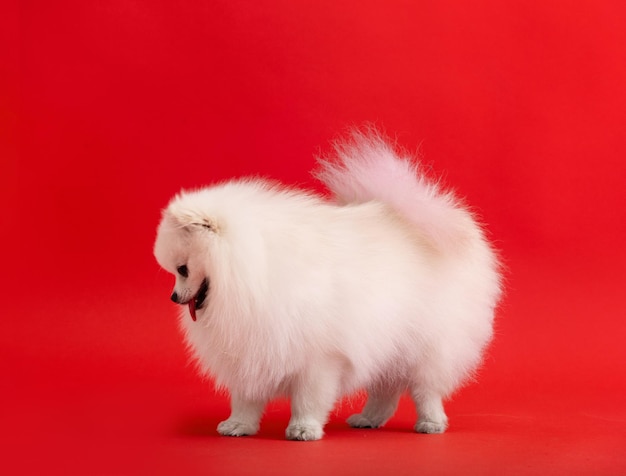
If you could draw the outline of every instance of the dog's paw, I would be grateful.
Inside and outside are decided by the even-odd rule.
[[[254,435],[258,430],[258,426],[247,423],[229,419],[219,423],[217,429],[218,433],[224,436],[241,436]]]
[[[312,441],[321,439],[323,435],[323,431],[322,427],[318,424],[309,424],[300,423],[296,424],[291,424],[287,427],[286,432],[286,438],[290,440],[305,441]]]
[[[448,423],[444,422],[422,421],[418,421],[415,427],[415,431],[419,433],[430,434],[437,434],[445,432]]]
[[[347,420],[348,425],[349,425],[353,428],[379,428],[382,423],[380,422],[373,421],[365,416],[361,413],[359,414],[354,414],[350,416]]]

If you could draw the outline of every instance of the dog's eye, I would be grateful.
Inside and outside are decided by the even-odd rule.
[[[177,268],[177,272],[183,277],[185,278],[188,277],[188,269],[186,265],[182,265]]]

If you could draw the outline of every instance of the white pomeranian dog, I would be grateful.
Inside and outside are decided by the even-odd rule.
[[[335,196],[331,202],[317,195],[257,179],[235,180],[176,196],[164,210],[153,250],[159,265],[177,277],[171,300],[184,306],[179,324],[201,372],[214,377],[217,387],[229,390],[232,415],[217,426],[219,434],[235,436],[256,434],[265,407],[269,400],[282,396],[289,397],[292,411],[285,437],[295,440],[319,440],[334,405],[341,397],[365,389],[369,397],[362,411],[347,420],[353,428],[381,427],[394,413],[402,393],[409,392],[419,413],[415,429],[419,433],[443,433],[448,425],[442,401],[473,375],[492,336],[494,309],[501,293],[497,259],[477,222],[453,195],[426,178],[412,159],[403,157],[375,131],[355,131],[346,141],[335,143],[335,156],[321,161],[317,175]]]

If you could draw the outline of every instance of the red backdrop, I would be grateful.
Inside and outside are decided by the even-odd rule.
[[[66,0],[58,2],[32,1],[4,4],[0,18],[0,128],[3,289],[0,349],[3,463],[17,472],[98,474],[244,472],[343,473],[346,467],[364,475],[368,470],[411,474],[417,468],[450,472],[573,473],[615,474],[626,469],[626,364],[624,312],[625,220],[626,29],[623,2],[379,1],[123,1],[91,2]],[[478,383],[460,392],[448,408],[452,426],[446,435],[425,437],[408,433],[414,414],[406,401],[386,431],[349,431],[341,421],[351,406],[346,402],[332,419],[325,441],[306,446],[281,442],[288,415],[284,401],[271,407],[259,438],[239,440],[218,438],[213,427],[227,415],[227,400],[197,378],[187,364],[169,296],[172,279],[155,264],[151,250],[160,209],[177,190],[240,175],[261,175],[315,188],[309,173],[317,153],[348,126],[371,120],[414,151],[479,211],[507,265],[507,293],[498,316],[498,333]]]

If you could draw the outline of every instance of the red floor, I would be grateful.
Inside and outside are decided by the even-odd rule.
[[[626,328],[624,291],[626,262],[626,143],[623,132],[626,119],[624,2],[440,2],[391,0],[383,2],[214,2],[40,0],[4,3],[0,8],[0,246],[4,294],[0,304],[0,475],[374,474],[626,475]],[[315,186],[309,174],[314,156],[347,126],[373,119],[410,150],[420,150],[425,161],[480,212],[507,266],[506,295],[498,314],[496,337],[477,382],[460,391],[447,406],[451,426],[445,435],[417,435],[411,431],[415,414],[407,400],[384,430],[350,430],[343,421],[359,403],[358,396],[338,407],[322,441],[307,444],[282,440],[289,413],[285,401],[269,407],[259,436],[240,439],[219,438],[214,428],[228,413],[227,400],[196,376],[185,355],[170,299],[171,277],[159,269],[150,253],[161,206],[179,189],[243,174],[267,175],[291,184]]]
[[[417,435],[411,429],[415,415],[409,400],[403,400],[398,413],[383,430],[353,430],[342,422],[358,403],[358,398],[342,403],[328,426],[325,440],[311,443],[289,442],[282,439],[289,413],[285,402],[275,402],[268,410],[259,436],[237,439],[218,437],[215,425],[228,414],[227,402],[187,366],[167,300],[166,278],[153,269],[152,289],[134,293],[132,279],[128,287],[112,284],[87,290],[85,283],[78,283],[78,297],[70,301],[59,285],[49,287],[33,302],[31,296],[21,297],[8,310],[13,321],[11,335],[2,335],[3,413],[3,474],[293,474],[417,474],[626,474],[626,414],[624,373],[623,323],[607,332],[603,326],[620,318],[624,306],[615,285],[601,293],[594,289],[559,284],[549,275],[511,277],[509,294],[500,317],[499,334],[478,382],[463,389],[447,406],[451,424],[445,435]],[[599,314],[588,321],[584,293],[592,293]],[[589,322],[584,338],[568,322]],[[549,319],[554,323],[537,332]]]
[[[213,394],[211,385],[198,379],[186,362],[167,296],[166,278],[153,269],[152,290],[147,290],[144,282],[136,294],[132,279],[127,287],[86,288],[78,283],[79,297],[73,300],[57,286],[44,291],[33,308],[29,298],[20,299],[8,310],[13,322],[11,335],[2,335],[3,415],[3,463],[9,474],[293,474],[414,474],[419,471],[429,474],[624,474],[626,470],[626,414],[624,374],[623,323],[607,332],[603,326],[619,318],[624,309],[615,289],[589,289],[558,283],[550,275],[511,277],[510,292],[500,316],[499,333],[478,382],[462,390],[447,406],[452,426],[445,435],[417,435],[411,429],[415,415],[409,400],[403,401],[398,413],[383,430],[351,430],[343,421],[360,400],[346,401],[336,410],[323,441],[310,443],[283,441],[283,432],[289,416],[286,402],[277,402],[268,409],[259,436],[237,439],[218,437],[214,427],[229,414],[225,397]],[[567,323],[587,321],[586,293],[592,293],[598,313],[590,320],[584,336]],[[538,333],[542,321],[553,321]],[[45,304],[46,313],[36,311]]]

